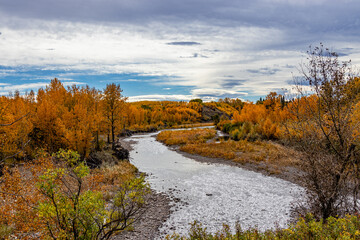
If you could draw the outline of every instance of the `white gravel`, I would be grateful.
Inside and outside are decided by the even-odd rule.
[[[147,178],[154,190],[168,194],[174,199],[173,212],[160,230],[163,234],[168,234],[174,231],[181,234],[186,234],[192,222],[196,220],[202,223],[209,231],[214,232],[221,229],[223,223],[234,225],[237,220],[243,228],[256,227],[262,230],[278,227],[286,227],[289,220],[291,203],[302,194],[303,189],[295,184],[276,178],[262,175],[262,174],[227,165],[200,163],[185,157],[169,149],[148,134],[129,137],[127,141],[133,140],[137,141],[130,153],[132,163],[141,171],[150,174]]]

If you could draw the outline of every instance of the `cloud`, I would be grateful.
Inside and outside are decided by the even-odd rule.
[[[97,84],[100,89],[110,81],[131,82],[133,90],[140,89],[144,80],[160,87],[171,86],[171,92],[178,87],[188,87],[189,91],[193,89],[212,89],[212,91],[197,92],[204,98],[236,96],[245,92],[249,98],[267,94],[271,90],[287,86],[295,68],[301,61],[306,59],[305,53],[309,44],[317,44],[321,41],[327,46],[339,52],[341,57],[348,57],[360,64],[359,17],[360,4],[357,0],[337,1],[315,0],[255,0],[251,1],[215,0],[188,0],[178,1],[156,0],[109,0],[105,1],[67,0],[58,1],[52,0],[0,0],[0,24],[2,28],[0,51],[0,73],[2,78],[15,85],[20,85],[24,79],[33,77],[38,82],[58,76],[72,79],[72,75],[83,76],[84,82],[92,84],[87,76],[94,75],[105,76]],[[54,75],[44,72],[40,77],[36,71],[24,73],[20,68],[35,69],[54,69]],[[108,78],[109,74],[134,74],[139,74],[127,80]],[[137,76],[156,76],[156,79],[145,79]]]
[[[157,0],[150,1],[146,0],[109,0],[105,1],[95,0],[91,1],[81,0],[64,0],[60,1],[50,0],[35,0],[30,2],[26,0],[0,0],[0,9],[4,14],[17,17],[52,21],[91,22],[102,23],[106,25],[119,23],[140,24],[155,22],[161,22],[181,25],[197,21],[220,26],[239,25],[269,27],[295,29],[301,28],[305,31],[321,34],[338,30],[356,32],[359,25],[358,18],[359,3],[355,0],[339,1],[313,1],[307,0],[303,1],[275,0],[254,0],[250,2],[246,0],[235,1],[231,0],[187,0],[179,1]]]
[[[288,88],[279,89],[278,92],[283,95],[288,99],[293,99],[298,97],[301,96],[314,93],[313,88],[309,86],[303,85],[302,86],[298,85],[290,85],[286,87]]]
[[[178,42],[170,42],[165,44],[169,45],[182,46],[190,46],[197,45],[201,45],[201,44],[197,42],[187,41],[180,41]]]
[[[36,83],[16,84],[15,85],[11,84],[6,84],[0,83],[0,95],[6,95],[10,92],[19,91],[21,92],[33,90],[35,91],[41,88],[45,88],[49,83],[50,82],[36,82]],[[77,82],[63,82],[63,85],[66,86],[77,85],[81,85],[85,83]]]
[[[191,56],[183,57],[182,56],[179,58],[209,58],[207,56],[197,53],[195,53]]]
[[[21,91],[29,89],[37,89],[43,87],[44,87],[49,84],[46,82],[37,82],[39,83],[22,84],[12,85],[8,84],[4,86],[0,87],[0,91],[5,92],[10,92],[17,91],[15,90]]]
[[[272,75],[276,74],[279,70],[280,71],[282,70],[277,68],[272,68],[264,67],[263,68],[255,69],[248,69],[247,71],[250,73],[259,74],[268,75]]]
[[[306,79],[304,76],[301,76],[297,75],[295,76],[291,79],[287,80],[287,83],[291,86],[299,85],[300,86],[310,86],[310,84]]]
[[[220,98],[230,97],[231,98],[239,98],[243,97],[247,95],[247,93],[243,92],[227,90],[215,89],[206,88],[208,89],[196,89],[192,90],[190,95],[164,95],[158,94],[150,95],[146,95],[130,96],[128,99],[129,102],[140,101],[166,101],[164,100],[171,101],[188,101],[195,98],[200,98],[204,100],[205,101],[215,101],[219,99]]]
[[[295,65],[285,64],[287,65],[282,66],[282,68],[285,68],[292,69],[296,67]]]
[[[226,89],[233,89],[234,87],[243,86],[246,81],[247,80],[239,79],[224,79],[221,84],[222,87]]]
[[[190,95],[162,95],[157,94],[153,95],[144,95],[132,96],[128,97],[128,101],[130,102],[141,101],[188,101],[192,99],[193,97]]]
[[[221,89],[203,88],[201,89],[195,89],[191,91],[194,97],[205,98],[211,97],[216,99],[221,98],[229,97],[232,98],[238,98],[246,96],[249,93],[244,92],[229,90]]]

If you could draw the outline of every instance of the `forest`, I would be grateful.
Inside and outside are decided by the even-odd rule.
[[[217,144],[207,141],[215,137],[216,131],[212,129],[172,132],[163,130],[156,138],[168,145],[180,145],[182,151],[205,156],[222,158],[240,163],[265,163],[273,166],[271,171],[278,172],[289,166],[294,167],[301,172],[300,184],[306,188],[306,206],[297,207],[298,222],[288,228],[262,233],[255,229],[243,230],[239,225],[234,236],[227,226],[214,235],[206,232],[199,223],[194,223],[189,234],[189,239],[337,239],[358,239],[360,235],[359,199],[360,173],[360,78],[351,74],[348,62],[339,62],[336,54],[320,47],[309,51],[309,63],[303,66],[303,79],[297,85],[297,96],[291,98],[272,92],[255,103],[236,99],[225,98],[214,102],[203,102],[200,98],[187,101],[154,101],[128,102],[119,84],[109,84],[102,90],[81,86],[65,87],[56,77],[44,88],[21,95],[19,91],[0,97],[0,159],[1,169],[0,192],[0,238],[41,239],[110,239],[114,234],[129,229],[140,213],[145,210],[146,197],[150,192],[150,187],[135,167],[127,161],[116,160],[116,164],[100,164],[94,167],[86,164],[94,152],[114,151],[119,137],[140,132],[154,132],[161,129],[195,126],[201,123],[209,124],[229,135],[229,139],[223,139]],[[180,236],[173,235],[168,239],[184,239]],[[312,88],[310,94],[306,87]]]

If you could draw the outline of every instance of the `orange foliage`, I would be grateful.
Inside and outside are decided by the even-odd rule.
[[[273,139],[277,139],[281,137],[282,131],[282,125],[290,116],[289,112],[286,108],[286,103],[283,97],[272,91],[261,104],[243,103],[243,107],[240,111],[234,112],[233,117],[232,123],[232,127],[227,127],[230,134],[235,140],[242,139],[249,139],[254,140],[258,138]],[[225,124],[229,124],[226,122],[220,122],[219,126],[223,129]]]
[[[234,121],[235,123],[244,122],[250,122],[254,124],[258,123],[266,117],[267,113],[266,109],[264,105],[257,105],[251,103],[245,104],[239,115],[238,112],[236,115],[234,113]],[[236,117],[236,119],[235,120],[235,115]]]
[[[33,93],[24,96],[4,97],[0,97],[0,125],[11,122],[26,114],[24,118],[10,126],[0,126],[1,143],[0,152],[0,160],[19,152],[15,157],[18,158],[24,156],[32,158],[38,149],[42,148],[49,152],[55,152],[62,148],[68,148],[79,152],[83,157],[87,157],[94,144],[94,136],[99,133],[103,117],[101,113],[101,96],[100,92],[87,86],[80,88],[74,85],[66,90],[61,82],[55,79],[44,89],[39,89],[37,97],[37,101],[35,101]]]
[[[215,138],[216,132],[214,129],[193,129],[191,130],[184,130],[168,131],[164,131],[160,132],[157,136],[157,140],[163,142],[167,145],[178,145],[190,143],[198,143],[205,142],[209,139]]]
[[[39,176],[43,174],[45,170],[53,168],[53,165],[49,158],[40,158],[33,163],[11,169],[7,168],[4,169],[4,174],[1,178],[0,193],[0,197],[2,204],[0,207],[0,225],[5,225],[11,227],[13,230],[13,236],[23,239],[37,239],[42,238],[45,227],[44,223],[38,218],[36,208],[38,202],[42,200],[42,196],[37,190],[36,185]]]
[[[29,94],[21,97],[17,91],[14,96],[10,97],[6,97],[2,96],[0,98],[0,161],[3,161],[9,158],[15,157],[20,158],[24,157],[24,152],[29,149],[28,146],[29,139],[28,136],[33,127],[32,119],[33,113],[34,93],[32,92]]]
[[[185,103],[187,102],[155,101],[142,101],[140,102],[135,102],[126,104],[123,113],[123,117],[121,123],[122,126],[128,128],[132,130],[145,130],[161,126],[168,127],[174,126],[182,124],[187,124],[196,123],[200,122],[201,116],[202,104],[195,102]]]

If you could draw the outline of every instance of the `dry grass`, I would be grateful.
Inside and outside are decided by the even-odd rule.
[[[102,166],[101,168],[92,170],[89,181],[94,185],[91,186],[92,190],[101,191],[104,195],[105,199],[107,200],[113,197],[118,189],[122,186],[123,183],[132,179],[133,179],[138,171],[136,167],[130,163],[126,161],[120,161],[118,164],[114,165]]]
[[[210,123],[197,123],[183,124],[170,127],[174,129],[177,128],[195,128],[199,127],[214,126],[214,123],[212,122],[208,122]]]
[[[246,151],[239,153],[237,157],[233,160],[236,162],[244,163],[248,162],[253,163],[265,163],[274,167],[281,167],[298,166],[299,162],[299,153],[292,149],[273,142],[267,141],[257,141],[255,142],[250,142],[246,143],[251,146],[252,150],[251,152]]]
[[[157,140],[162,142],[166,144],[167,145],[180,145],[196,143],[204,143],[208,140],[214,138],[216,134],[216,130],[212,129],[194,129],[190,130],[168,131],[163,131],[157,135]]]
[[[208,129],[197,129],[199,130],[169,131],[165,131],[159,134],[157,139],[168,145],[181,145],[180,150],[188,153],[201,155],[202,156],[214,158],[221,158],[230,160],[241,163],[256,163],[254,164],[264,163],[272,167],[273,171],[277,172],[276,168],[280,167],[297,166],[299,162],[298,157],[299,153],[294,150],[270,141],[262,141],[250,142],[246,140],[235,141],[231,140],[218,142],[207,142],[206,140],[212,138],[212,131]]]
[[[120,161],[119,163],[113,166],[104,166],[99,169],[95,169],[93,173],[94,174],[99,173],[103,175],[103,179],[102,183],[106,185],[112,185],[119,186],[124,182],[134,177],[137,170],[133,165],[126,161]]]
[[[186,152],[193,154],[197,154],[202,156],[214,158],[222,158],[230,160],[234,159],[236,156],[235,152],[231,150],[227,150],[223,147],[226,146],[222,143],[217,144],[215,143],[194,143],[190,144],[187,144],[183,146],[180,147],[180,150]]]

